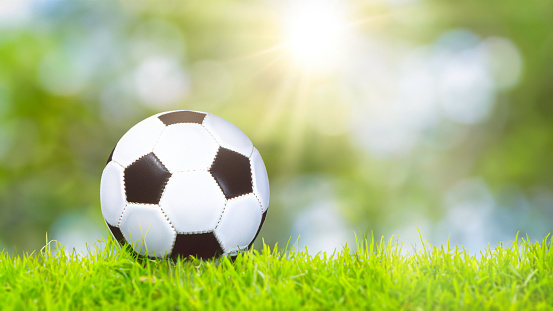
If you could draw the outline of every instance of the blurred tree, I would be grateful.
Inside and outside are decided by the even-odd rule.
[[[331,184],[333,198],[345,219],[358,231],[388,232],[414,211],[436,222],[445,215],[444,196],[458,181],[479,175],[496,194],[513,185],[529,196],[538,188],[550,193],[553,186],[553,164],[550,159],[553,148],[553,64],[553,4],[549,1],[416,1],[351,1],[345,2],[345,43],[330,44],[331,48],[351,48],[335,65],[326,60],[322,69],[305,67],[294,60],[294,47],[286,37],[287,13],[293,2],[208,0],[204,1],[23,1],[0,7],[0,245],[32,251],[43,244],[44,234],[62,215],[77,212],[102,227],[98,196],[101,171],[112,148],[125,131],[138,121],[161,110],[178,109],[208,110],[233,122],[247,132],[263,156],[271,177],[273,197],[271,213],[263,233],[267,242],[286,242],[298,212],[309,207],[318,191],[303,201],[301,192],[317,179]],[[307,14],[298,31],[314,31],[310,17],[324,11],[318,7]],[[460,109],[472,101],[485,103],[480,115]],[[300,193],[293,193],[288,186],[298,181]],[[537,213],[546,213],[543,207],[535,207]],[[431,108],[417,104],[431,102]],[[322,34],[323,41],[332,34]]]

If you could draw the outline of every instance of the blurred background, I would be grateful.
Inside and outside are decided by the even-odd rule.
[[[131,126],[150,115],[166,110],[185,109],[208,111],[227,119],[245,131],[260,151],[268,169],[272,191],[269,215],[260,236],[268,243],[286,244],[289,238],[312,251],[330,251],[372,231],[376,236],[398,234],[407,245],[419,242],[417,226],[424,237],[434,243],[462,243],[472,253],[514,238],[517,231],[542,240],[553,228],[553,1],[323,0],[1,0],[0,5],[0,249],[26,251],[41,249],[47,236],[79,249],[107,234],[99,204],[99,179],[112,147]]]

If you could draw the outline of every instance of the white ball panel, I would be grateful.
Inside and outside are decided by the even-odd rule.
[[[215,180],[208,171],[191,171],[176,173],[170,178],[160,203],[161,207],[179,233],[205,232],[214,229],[225,206],[226,200],[221,190]]]
[[[140,122],[130,129],[119,141],[114,151],[112,159],[120,164],[121,166],[126,167],[144,155],[152,151],[158,139],[163,131],[166,127],[157,117],[150,117]]]
[[[253,147],[252,143],[245,133],[240,130],[237,126],[226,120],[212,114],[207,114],[203,122],[203,124],[216,139],[222,147],[235,151],[242,154],[247,157],[251,155]]]
[[[120,165],[112,161],[107,164],[104,170],[101,179],[100,192],[101,208],[103,216],[107,223],[113,226],[117,226],[126,204],[126,200],[125,193],[123,176],[124,170]]]
[[[171,253],[173,243],[176,237],[176,233],[158,205],[154,205],[132,204],[128,204],[123,214],[121,221],[120,228],[124,237],[137,253],[143,255],[148,254],[149,257],[156,257],[160,258]]]
[[[175,124],[168,127],[163,133],[154,149],[154,152],[165,166],[172,172],[203,169],[207,170],[211,165],[219,147],[217,143],[207,130],[199,124],[184,123],[182,124]]]
[[[262,158],[260,154],[256,148],[254,148],[252,155],[250,159],[251,163],[254,192],[261,201],[262,209],[263,213],[267,210],[269,206],[270,192],[268,175]]]
[[[215,232],[224,249],[227,253],[246,248],[252,241],[260,225],[262,216],[261,207],[259,202],[253,194],[249,194],[228,201],[218,226],[215,230]]]

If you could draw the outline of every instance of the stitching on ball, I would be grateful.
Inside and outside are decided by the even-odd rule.
[[[215,231],[213,230],[204,230],[200,231],[186,231],[188,232],[180,231],[175,231],[179,234],[186,235],[203,234],[208,233],[212,233]]]
[[[219,188],[220,192],[225,200],[225,204],[228,199],[227,199],[225,194],[223,190],[217,181],[214,177],[210,170],[208,170],[209,174],[211,178],[214,182],[217,187]]]
[[[258,202],[261,209],[262,214],[263,212],[263,203],[262,205],[261,201],[255,192],[256,191],[252,192],[253,193],[255,197]]]
[[[123,215],[129,203],[127,199],[127,196],[125,184],[125,173],[124,175],[125,168],[123,168],[123,173],[121,174],[121,178],[122,184],[121,184],[123,191],[122,191],[125,197],[125,201],[126,203],[124,208],[119,217],[118,223],[117,226],[120,227],[120,223]]]
[[[137,160],[132,161],[129,165],[124,168],[124,170],[125,170],[141,159],[143,158],[150,153],[152,153],[152,151],[149,152],[145,153],[147,154],[144,154],[136,159]]]
[[[167,168],[167,166],[156,156],[158,155],[155,155],[154,150],[161,137],[165,130],[166,130],[167,126],[165,126],[165,127],[158,136],[158,137],[154,145],[150,150],[150,151],[144,154],[133,161],[126,167],[123,168],[125,169],[129,167],[136,162],[150,153],[153,153],[160,162]],[[117,163],[122,167],[124,166],[117,162],[112,159],[112,161],[116,162]]]
[[[164,112],[153,115],[147,118],[148,119],[152,118],[153,119],[157,119],[163,126],[167,127],[167,125],[165,125],[161,119],[158,118],[161,116],[175,111],[170,111],[168,112]]]
[[[122,213],[121,211],[121,215],[120,215],[118,220],[117,227],[121,228],[120,227],[122,218],[125,211],[129,203],[127,201],[127,204],[125,204],[125,208],[124,206]]]
[[[261,207],[261,211],[263,214],[263,205],[261,201],[256,192],[257,190],[257,182],[256,184],[257,179],[254,175],[254,166],[251,160],[250,163],[250,169],[252,184],[252,192],[256,198]],[[252,153],[253,155],[253,152]]]
[[[206,114],[206,116],[203,121],[200,125],[204,127],[206,130],[213,138],[219,145],[220,146],[222,146],[221,142],[218,140],[208,127],[204,125],[204,124],[209,116],[210,116],[210,114]]]
[[[210,116],[210,114],[206,114],[206,116],[203,121],[202,124],[200,124],[211,136],[216,142],[217,143],[219,147],[209,166],[210,169],[213,165],[216,159],[219,152],[220,148],[224,148],[223,147],[221,143],[215,136],[204,124],[205,121],[206,123],[206,119]]]
[[[117,227],[120,227],[120,225],[123,215],[125,211],[129,205],[135,205],[150,206],[154,207],[156,206],[160,207],[159,206],[158,204],[138,203],[134,202],[129,202],[127,201],[120,216],[119,217],[118,223]]]
[[[163,190],[160,196],[158,203],[158,204],[161,208],[161,203],[164,195],[166,191],[168,183],[171,178],[173,174],[170,174],[172,175],[168,177],[170,178],[167,178],[163,185]]]
[[[186,232],[182,231],[178,231],[174,225],[172,225],[172,226],[178,234],[199,234],[212,232],[213,230],[193,231],[188,231]],[[215,183],[219,189],[221,194],[223,197],[225,201],[225,208],[226,206],[227,200],[222,191],[222,190],[210,172],[210,176]],[[166,214],[161,206],[161,203],[166,192],[165,188],[160,199],[160,204],[156,205],[159,206],[163,213]],[[217,224],[215,228],[217,227],[218,223]],[[224,212],[224,207],[223,210]]]
[[[230,148],[225,147],[219,140],[204,123],[209,116],[211,116],[211,114],[207,113],[205,118],[201,125],[204,126],[204,127],[207,131],[214,139],[219,145],[222,148],[224,148],[237,153],[248,158],[250,158],[253,153],[253,148],[254,150],[253,142],[252,145],[252,149],[249,156],[245,156],[245,155]],[[251,143],[251,140],[250,141]]]
[[[128,204],[135,205],[147,206],[154,207],[159,206],[159,204],[146,203],[132,202],[127,202]]]
[[[125,187],[126,183],[125,182],[126,178],[125,173],[125,169],[123,169],[122,177],[121,179],[122,183],[121,187],[122,186],[123,191],[122,191],[125,197],[125,200],[128,204],[126,189],[126,185]]]
[[[164,164],[162,160],[159,156],[158,158],[157,154],[154,151],[155,148],[159,142],[161,138],[161,137],[167,128],[167,126],[165,126],[165,127],[162,131],[152,149],[150,152],[151,153],[156,157],[165,168],[169,171],[169,169],[165,162]]]
[[[168,183],[171,178],[168,178],[164,186],[163,191],[160,197],[159,202],[157,205],[165,217],[166,217],[170,224],[173,230],[177,233],[176,227],[173,225],[168,216],[164,210],[161,206],[161,202],[162,202],[164,197],[166,193]],[[176,234],[172,244],[171,251],[171,253],[173,248],[176,240]]]
[[[219,225],[226,210],[227,204],[228,204],[228,200],[226,200],[225,203],[224,207],[220,215],[217,223],[215,227],[215,229],[217,229]]]
[[[112,162],[117,165],[124,170],[125,168],[122,164],[115,160],[113,160],[113,157],[112,159],[108,164]],[[107,168],[107,165],[106,166]]]
[[[208,166],[207,171],[212,166],[215,161],[216,158],[220,147],[222,147],[218,140],[215,137],[203,124],[191,123],[185,123],[192,126],[199,126],[201,127],[208,132],[208,133],[215,141],[218,146],[216,153],[212,160]],[[153,149],[156,147],[161,137],[161,133],[160,136],[156,142]],[[163,165],[167,168],[169,167],[159,158],[158,158]],[[194,170],[184,170],[182,171],[177,171],[173,173],[176,173],[186,171],[196,171]],[[166,129],[165,128],[162,132],[163,135],[163,133]],[[201,171],[205,169],[197,169]],[[155,153],[152,149],[152,151],[155,156]],[[170,126],[166,126],[167,129]],[[206,116],[207,118],[207,113]],[[205,117],[204,120],[205,122]]]
[[[220,215],[217,223],[215,227],[216,230],[218,226],[226,209],[228,202],[228,200],[225,195],[223,190],[219,184],[210,171],[209,170],[209,174],[211,178],[220,191],[220,192],[225,200],[225,204],[222,211]]]
[[[223,255],[226,251],[225,249],[226,247],[223,242],[219,239],[218,235],[215,231],[214,229],[213,231],[213,235],[216,239],[220,246],[223,252]]]
[[[173,175],[172,173],[170,177],[169,177],[165,183],[164,187],[159,200],[159,204],[158,204],[161,208],[161,202],[162,202],[165,195],[167,191],[165,190],[167,190],[167,186]]]
[[[165,256],[170,256],[171,252],[172,253],[174,246],[176,242],[177,235],[177,231],[173,224],[172,223],[169,218],[161,207],[160,205],[158,206],[161,212],[171,227],[172,230],[175,234],[172,241],[170,251],[169,249],[169,254],[165,254]]]
[[[172,172],[172,174],[180,173],[193,172],[209,172],[209,169],[194,169],[190,170],[183,170]]]
[[[163,129],[156,140],[156,141],[153,146],[151,150],[151,152],[154,152],[155,147],[156,147],[160,140],[163,134],[166,130],[168,126],[164,124],[161,120],[159,120],[160,119],[156,117],[156,119],[157,119],[163,124],[164,128]]]
[[[254,191],[243,194],[227,199],[227,201],[237,200],[237,199],[247,196],[254,193],[252,192]]]
[[[215,162],[219,153],[220,149],[223,148],[223,147],[219,145],[219,147],[216,152],[215,155],[212,160],[209,166],[208,172],[209,170],[210,172],[210,170],[213,166],[213,165]]]

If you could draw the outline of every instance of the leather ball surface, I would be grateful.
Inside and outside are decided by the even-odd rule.
[[[137,253],[151,257],[187,257],[191,255],[206,259],[223,254],[233,255],[250,247],[259,232],[267,214],[270,192],[267,172],[260,154],[246,135],[232,123],[209,113],[190,111],[172,111],[152,116],[135,125],[120,139],[109,158],[101,178],[101,210],[107,225],[116,240],[130,244]]]

